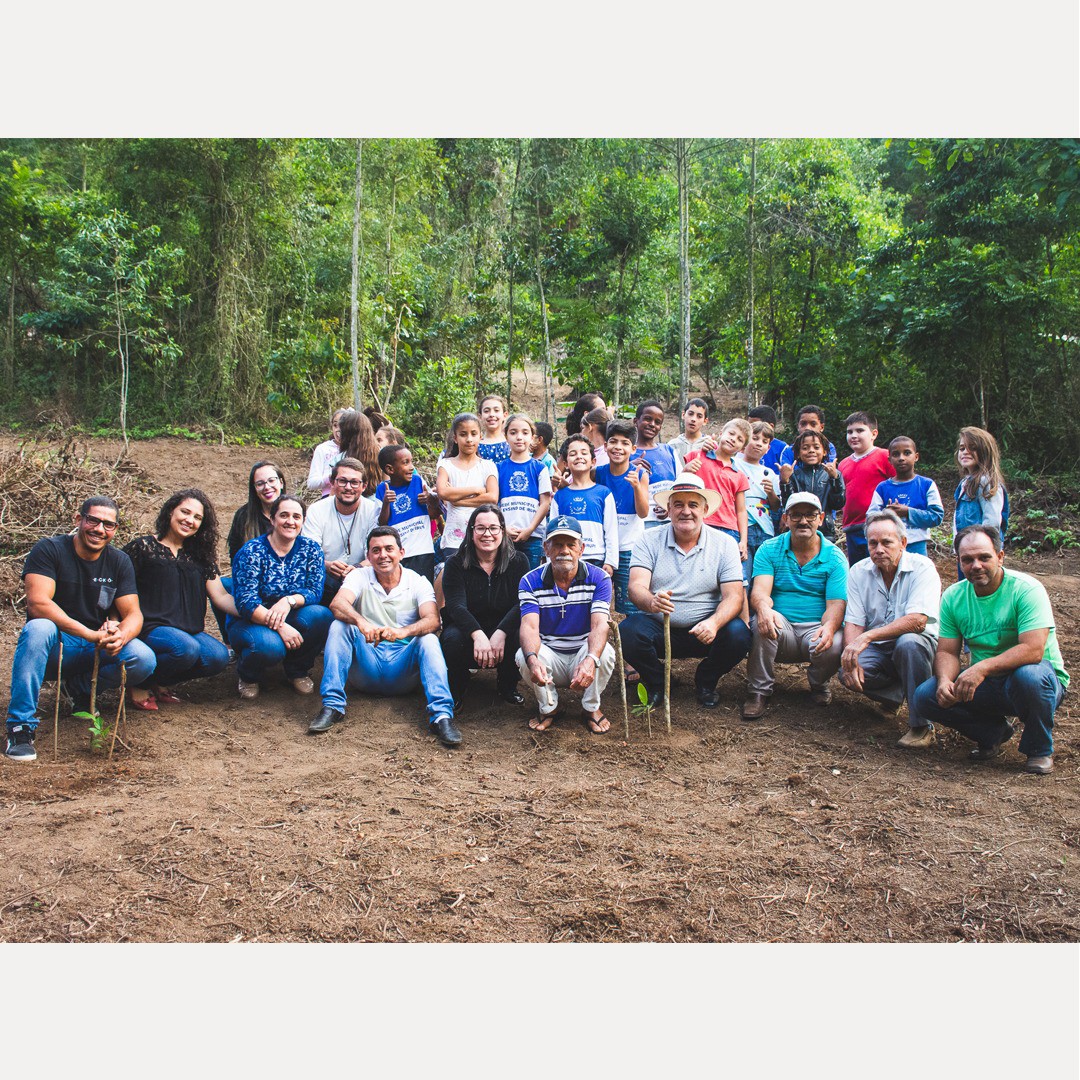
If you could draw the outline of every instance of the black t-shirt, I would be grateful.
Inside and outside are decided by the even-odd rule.
[[[75,553],[73,536],[63,535],[40,540],[31,550],[24,563],[23,576],[35,574],[54,579],[56,585],[53,600],[69,617],[95,630],[100,628],[116,598],[137,593],[136,582],[131,560],[126,553],[108,545],[94,562],[83,560]]]
[[[227,545],[230,561],[234,559],[240,548],[251,538],[245,535],[247,519],[247,504],[239,507],[234,515],[227,538]],[[258,535],[264,535],[270,531],[272,523],[268,517],[260,515],[260,525],[261,531]]]
[[[203,632],[206,612],[206,582],[218,575],[217,567],[213,564],[208,566],[195,560],[182,547],[178,557],[154,536],[146,535],[132,541],[123,549],[133,564],[144,622],[141,636],[158,627],[169,626],[193,635]]]

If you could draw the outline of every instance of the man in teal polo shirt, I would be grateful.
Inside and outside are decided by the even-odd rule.
[[[789,530],[763,544],[756,553],[751,599],[753,637],[748,662],[748,696],[741,709],[744,720],[756,720],[764,715],[775,681],[775,664],[809,661],[808,677],[812,702],[825,707],[833,700],[828,683],[840,666],[843,647],[842,628],[846,606],[848,565],[842,552],[819,531],[824,518],[819,498],[810,492],[795,492],[787,499],[782,522]]]

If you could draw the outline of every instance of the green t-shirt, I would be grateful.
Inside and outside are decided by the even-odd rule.
[[[949,587],[941,599],[940,638],[963,638],[967,643],[974,663],[997,656],[1018,644],[1019,634],[1032,630],[1048,628],[1049,632],[1043,657],[1054,669],[1064,688],[1069,682],[1057,641],[1053,611],[1046,590],[1039,581],[1027,574],[1005,568],[1001,585],[990,596],[978,597],[970,583],[965,580]]]

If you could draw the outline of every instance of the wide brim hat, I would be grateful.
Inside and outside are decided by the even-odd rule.
[[[706,502],[706,518],[717,512],[722,504],[722,495],[717,491],[706,487],[702,479],[694,473],[683,472],[676,477],[671,488],[654,494],[654,501],[660,506],[666,509],[670,495],[674,493],[680,493],[691,492],[702,496]]]

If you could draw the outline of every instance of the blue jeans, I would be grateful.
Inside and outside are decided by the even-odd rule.
[[[864,526],[854,526],[845,533],[846,552],[849,566],[853,566],[857,563],[869,557],[868,544],[866,539]]]
[[[750,585],[752,581],[754,559],[756,552],[764,542],[772,538],[763,528],[754,521],[749,521],[748,526],[748,552],[747,559],[743,561],[743,575],[745,584]]]
[[[1006,716],[1016,716],[1023,722],[1024,728],[1019,744],[1019,752],[1027,757],[1047,756],[1053,753],[1052,731],[1054,714],[1064,695],[1064,690],[1051,664],[1045,660],[1037,664],[1021,666],[1007,676],[989,677],[980,684],[970,702],[943,708],[936,701],[937,681],[934,677],[921,684],[916,691],[916,707],[920,717],[955,729],[981,746],[989,746],[1002,742],[1012,732],[1006,721]]]
[[[227,643],[229,642],[227,616],[226,612],[215,605],[211,599],[210,603],[211,609],[217,622],[222,641]],[[231,596],[233,595],[231,576],[224,576],[219,579],[226,592]]]
[[[927,542],[924,540],[913,542],[909,541],[907,548],[907,552],[926,556],[927,554],[926,546]]]
[[[259,682],[265,669],[282,662],[286,678],[295,679],[308,675],[318,655],[322,650],[334,617],[329,609],[320,605],[306,605],[290,612],[285,621],[300,633],[304,639],[302,645],[294,650],[288,650],[279,634],[268,627],[254,624],[244,619],[230,619],[229,641],[237,653],[237,671],[239,678],[245,682]]]
[[[77,708],[85,708],[89,700],[95,645],[86,639],[62,632],[50,619],[30,619],[20,633],[13,662],[10,701],[7,717],[7,725],[24,724],[35,729],[38,722],[35,714],[43,680],[56,678],[60,641],[63,645],[62,677],[73,697]],[[101,651],[98,687],[112,689],[119,686],[122,666],[126,666],[130,685],[141,685],[155,671],[155,655],[148,645],[136,638],[126,644],[115,657]]]
[[[423,685],[430,721],[443,716],[453,717],[454,707],[449,685],[446,662],[436,634],[425,634],[393,642],[381,641],[375,645],[369,644],[356,626],[335,620],[327,637],[324,658],[324,671],[320,689],[324,706],[344,713],[346,706],[346,684],[380,695],[400,695],[412,691],[419,684]]]
[[[632,549],[620,552],[619,564],[613,575],[614,606],[617,612],[627,615],[638,613],[639,609],[629,600],[628,591],[629,572],[632,555]]]
[[[224,670],[228,663],[229,651],[226,645],[204,632],[192,635],[173,627],[162,626],[155,628],[144,634],[142,639],[153,651],[158,660],[152,679],[146,681],[162,687],[188,680],[215,676]]]
[[[532,570],[539,566],[544,559],[543,546],[543,540],[534,536],[530,536],[527,540],[522,543],[515,542],[515,547],[518,552],[525,553],[529,561],[529,569]]]

